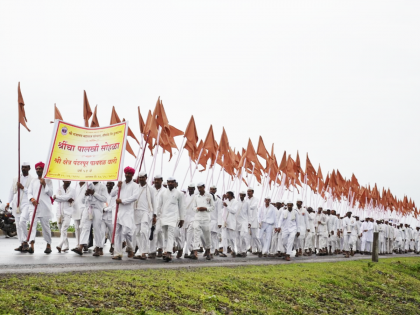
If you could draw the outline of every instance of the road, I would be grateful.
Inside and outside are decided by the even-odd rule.
[[[15,252],[14,249],[18,243],[16,238],[6,239],[3,235],[0,239],[0,246],[2,253],[0,256],[0,274],[21,273],[53,273],[85,271],[114,270],[136,270],[151,269],[174,268],[185,268],[208,267],[223,266],[228,267],[254,265],[288,264],[299,263],[326,262],[333,262],[366,259],[371,259],[367,256],[359,255],[346,259],[341,255],[325,256],[321,257],[317,256],[293,258],[289,263],[279,258],[259,258],[253,254],[245,258],[232,258],[230,255],[226,258],[216,257],[211,261],[206,261],[200,254],[198,260],[182,259],[178,259],[174,258],[172,262],[166,263],[160,259],[143,261],[130,259],[125,256],[122,261],[113,261],[109,252],[109,242],[104,249],[104,256],[98,257],[92,257],[92,251],[82,256],[80,256],[70,251],[66,253],[58,253],[54,245],[58,243],[58,238],[53,238],[53,252],[48,255],[43,253],[46,244],[42,238],[37,238],[35,244],[35,254]],[[394,257],[411,257],[416,256],[420,259],[420,255],[415,255],[411,253],[406,255],[395,255],[379,256],[379,260]],[[75,247],[75,239],[69,239],[70,244],[70,248]]]

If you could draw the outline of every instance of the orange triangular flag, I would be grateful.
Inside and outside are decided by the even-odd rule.
[[[24,107],[25,104],[22,96],[20,86],[20,81],[18,84],[18,98],[19,116],[19,121],[30,133],[30,131],[26,124],[27,121],[25,112]]]
[[[140,108],[138,105],[138,112],[139,120],[140,130],[141,134],[145,134],[144,133],[145,124],[142,116],[140,112]]]
[[[279,171],[285,172],[285,171],[287,168],[286,151],[284,151],[284,155],[283,156],[279,167]]]
[[[100,126],[97,116],[97,106],[96,104],[94,111],[93,116],[92,118],[90,127],[92,128],[96,128],[100,127]]]
[[[162,128],[166,129],[167,134],[170,136],[170,132],[169,123],[167,118],[166,113],[164,109],[163,104],[159,97],[157,102],[153,113],[153,117],[156,119],[157,125],[161,127]]]
[[[264,144],[262,137],[260,136],[257,150],[257,154],[264,159],[267,160],[269,156],[268,152]]]
[[[115,107],[113,106],[111,115],[110,124],[111,125],[113,125],[121,122],[121,121],[117,113],[116,112]],[[136,156],[129,143],[127,139],[126,142],[126,150],[135,157],[137,157]],[[128,134],[126,135],[129,135],[129,131]],[[129,130],[131,129],[129,128],[128,128]]]
[[[89,120],[92,115],[92,111],[89,104],[87,97],[86,91],[84,91],[84,95],[83,110],[83,116],[85,124],[85,127],[89,127]]]
[[[51,123],[55,123],[53,122],[58,119],[59,120],[63,120],[62,116],[55,103],[54,105],[54,121],[51,121]]]

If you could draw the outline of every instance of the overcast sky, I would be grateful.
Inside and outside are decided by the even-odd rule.
[[[370,184],[388,188],[401,199],[406,194],[416,201],[420,200],[419,128],[420,44],[420,1],[359,1],[168,1],[70,1],[1,1],[0,6],[0,82],[2,179],[0,183],[0,198],[5,200],[17,167],[17,82],[21,82],[30,133],[22,129],[22,159],[35,163],[46,158],[52,130],[53,108],[55,102],[66,121],[82,125],[83,90],[86,90],[92,109],[98,103],[99,121],[102,126],[109,123],[112,106],[116,106],[119,115],[129,120],[133,131],[139,136],[137,105],[144,117],[161,95],[170,123],[184,131],[191,114],[195,117],[200,138],[204,138],[211,123],[218,141],[224,125],[232,147],[238,149],[246,146],[249,136],[256,146],[261,134],[268,148],[274,142],[277,158],[281,158],[284,150],[294,158],[298,149],[303,162],[307,151],[315,168],[320,163],[324,174],[338,168],[347,179],[354,173],[362,185]],[[176,176],[181,182],[186,171],[187,158],[185,153]],[[173,165],[164,164],[164,177],[172,174]],[[127,156],[125,165],[133,165],[135,160]],[[136,153],[138,145],[130,140]],[[151,160],[147,155],[148,168]]]

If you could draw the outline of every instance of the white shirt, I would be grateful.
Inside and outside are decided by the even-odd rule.
[[[229,229],[234,230],[236,229],[236,220],[235,216],[237,211],[237,201],[234,199],[230,200],[226,199],[222,201],[228,205],[223,208],[223,219],[224,223],[223,226]]]
[[[73,203],[68,202],[69,198],[74,200],[75,196],[74,197],[75,192],[73,188],[70,186],[65,191],[63,186],[60,186],[55,195],[56,199],[55,200],[57,203],[56,211],[56,215],[57,219],[61,216],[62,217],[65,215],[71,216],[73,213]]]
[[[132,181],[127,184],[124,180],[122,183],[119,200],[121,198],[121,202],[118,207],[117,223],[121,225],[129,228],[133,230],[135,226],[134,221],[134,203],[138,197],[138,185]],[[118,195],[118,190],[119,190],[118,186],[115,186],[112,191],[111,194],[113,197]]]
[[[102,212],[104,207],[104,204],[107,200],[107,195],[108,195],[106,186],[99,182],[96,185],[92,183],[88,183],[87,185],[87,189],[92,189],[94,190],[94,194],[90,196],[85,196],[85,201],[86,207],[99,210]],[[118,188],[116,185],[113,189]]]
[[[273,205],[269,204],[269,205],[267,208],[265,204],[261,206],[260,210],[259,219],[260,223],[274,224],[276,219],[276,214],[277,210]]]
[[[107,196],[107,201],[103,210],[104,211],[103,213],[102,220],[107,221],[113,221],[115,218],[116,203],[117,195],[115,196],[111,196],[112,190]]]
[[[258,228],[258,206],[259,200],[255,197],[250,198],[252,199],[247,198],[247,200],[249,204],[249,223],[251,226],[251,228]]]
[[[194,221],[195,213],[194,209],[193,208],[194,196],[195,198],[196,193],[193,193],[191,196],[188,191],[184,197],[185,213],[185,218],[184,227],[187,228],[189,224],[193,222]]]
[[[138,185],[138,196],[136,201],[134,205],[134,218],[135,224],[145,223],[150,221],[153,213],[154,213],[155,204],[156,200],[156,190],[152,187],[147,184],[143,185],[145,186]]]
[[[30,203],[28,197],[28,193],[29,187],[32,182],[34,179],[31,175],[25,176],[24,177],[22,173],[20,176],[20,182],[24,187],[24,189],[20,189],[20,198],[19,207],[21,208],[28,207]],[[10,207],[12,207],[12,214],[16,217],[20,217],[21,211],[17,214],[17,178],[15,178],[11,187],[9,194],[8,202]]]
[[[193,208],[195,212],[194,220],[198,220],[209,221],[211,220],[211,216],[210,214],[214,209],[214,202],[212,194],[207,193],[195,195],[193,203]],[[204,207],[208,209],[205,211],[198,211],[199,207]]]
[[[287,208],[286,210],[279,210],[283,212],[281,212],[279,220],[277,224],[278,227],[281,228],[281,232],[284,234],[285,233],[297,233],[299,228],[298,224],[298,218],[299,214],[297,210],[293,208],[290,212]],[[293,214],[294,211],[294,216]]]
[[[237,203],[238,211],[237,209],[236,218],[236,230],[240,232],[245,232],[248,230],[249,208],[249,203],[244,199],[243,201],[239,199]]]
[[[73,220],[81,220],[82,213],[85,208],[85,194],[87,186],[87,184],[86,183],[81,186],[80,187],[80,183],[77,183],[76,186],[74,196],[73,208],[73,212],[72,216]]]
[[[45,187],[42,187],[40,195],[39,202],[36,213],[36,217],[51,218],[52,216],[51,210],[52,210],[51,198],[53,194],[53,185],[51,179],[45,179],[46,184]],[[31,184],[28,190],[28,197],[27,195],[28,200],[32,199],[32,198],[36,200],[38,195],[39,189],[41,185],[39,179],[34,179]],[[29,212],[34,211],[35,207],[30,202],[29,208]]]
[[[184,196],[183,193],[174,188],[173,190],[167,189],[159,195],[159,199],[157,203],[157,207],[155,209],[155,215],[160,216],[162,226],[166,225],[175,227],[178,220],[184,220],[185,214]]]

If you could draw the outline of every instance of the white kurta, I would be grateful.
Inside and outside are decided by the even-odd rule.
[[[258,214],[258,206],[259,200],[255,197],[250,198],[252,199],[247,198],[247,199],[249,203],[249,223],[251,226],[251,228],[258,228],[259,223]]]
[[[159,195],[159,199],[156,206],[154,214],[160,217],[162,226],[166,225],[175,227],[178,220],[184,220],[185,214],[184,196],[183,193],[174,188],[173,190],[168,189]]]
[[[46,183],[45,187],[42,187],[40,195],[39,202],[36,213],[36,217],[48,218],[49,220],[52,216],[52,209],[51,198],[53,194],[53,185],[51,179],[45,179]],[[28,190],[28,200],[29,202],[32,198],[36,200],[38,195],[39,189],[41,185],[39,179],[34,179],[31,184]],[[32,213],[35,207],[30,202],[29,208],[29,212]]]
[[[155,204],[155,194],[156,190],[151,187],[147,184],[143,186],[138,186],[138,193],[136,201],[134,205],[134,221],[136,225],[145,222],[150,222],[152,218],[154,212]]]
[[[72,216],[73,220],[81,220],[83,210],[85,209],[85,194],[87,186],[87,184],[86,183],[80,187],[79,183],[78,182],[75,189],[73,207],[73,212]]]
[[[238,208],[236,215],[236,229],[238,232],[242,232],[246,233],[248,230],[249,210],[249,204],[244,198],[244,201],[238,200],[237,204]]]
[[[135,226],[134,221],[134,203],[137,199],[138,195],[138,185],[132,181],[127,184],[124,180],[121,187],[120,196],[121,202],[118,207],[117,223],[130,229],[133,230]],[[116,185],[111,192],[111,196],[118,196],[118,190],[120,189]]]
[[[73,213],[73,203],[67,201],[72,198],[74,200],[75,196],[75,192],[73,188],[69,186],[65,191],[62,185],[57,191],[55,195],[56,198],[55,201],[57,203],[56,214],[57,220],[60,216],[62,217],[65,215],[71,216]]]
[[[20,189],[20,195],[19,210],[17,213],[17,178],[14,179],[12,185],[10,189],[8,202],[12,209],[12,213],[14,217],[20,217],[23,211],[26,217],[28,208],[30,203],[28,197],[28,191],[30,185],[34,179],[31,175],[25,176],[24,177],[22,173],[20,177],[20,182],[24,187],[24,189]]]

